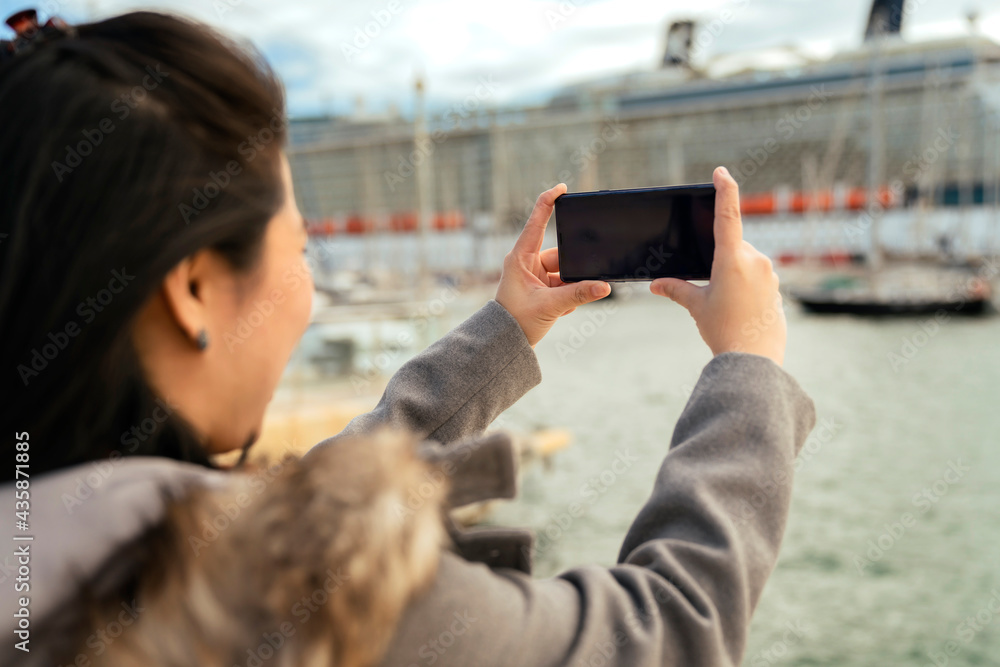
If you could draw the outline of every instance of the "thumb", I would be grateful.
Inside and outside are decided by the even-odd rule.
[[[571,283],[550,289],[552,302],[558,312],[563,313],[580,305],[592,302],[609,295],[611,291],[610,285],[602,281],[583,281],[575,283]]]
[[[650,291],[655,294],[666,297],[685,308],[689,310],[693,304],[697,295],[702,288],[684,280],[673,278],[662,278],[653,281],[650,286]]]

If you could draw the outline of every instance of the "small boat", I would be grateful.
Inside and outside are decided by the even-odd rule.
[[[913,265],[885,268],[867,275],[836,275],[828,277],[815,287],[794,289],[789,292],[808,312],[822,314],[891,315],[916,315],[933,314],[943,311],[949,314],[968,315],[979,315],[991,308],[992,288],[988,279],[968,269]]]

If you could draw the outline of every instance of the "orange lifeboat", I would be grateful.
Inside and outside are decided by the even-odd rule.
[[[397,232],[411,232],[418,230],[418,216],[412,212],[397,212],[390,215],[390,230]]]
[[[368,233],[374,230],[374,225],[373,220],[369,217],[356,214],[352,214],[348,216],[346,223],[346,233],[355,235]]]
[[[456,211],[450,211],[446,212],[440,212],[435,215],[433,221],[433,228],[440,231],[459,229],[464,227],[464,219],[460,212]]]
[[[335,235],[337,230],[335,222],[333,218],[327,217],[320,219],[316,219],[311,221],[307,221],[307,231],[310,236],[329,237]]]
[[[865,188],[851,188],[844,190],[825,190],[812,192],[798,191],[791,192],[787,190],[752,193],[741,196],[741,211],[744,216],[767,215],[783,212],[802,213],[810,211],[863,210],[869,207],[869,190]],[[899,204],[899,199],[888,186],[883,186],[878,189],[877,200],[883,208],[890,208]]]

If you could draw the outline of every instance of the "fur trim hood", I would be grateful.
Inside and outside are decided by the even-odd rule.
[[[155,460],[120,462],[98,494],[84,500],[76,518],[93,528],[104,510],[113,522],[134,490],[131,465],[182,467],[185,472],[155,494],[163,508],[128,508],[128,530],[95,528],[98,539],[104,538],[104,556],[86,547],[74,558],[74,545],[61,539],[54,520],[34,548],[68,550],[59,567],[46,563],[33,579],[35,617],[29,653],[7,653],[4,658],[22,664],[146,666],[321,665],[367,666],[378,662],[407,603],[432,581],[447,534],[441,512],[451,486],[441,464],[418,457],[418,442],[406,433],[384,430],[366,438],[348,438],[317,448],[304,460],[290,458],[252,473],[192,472],[184,464]],[[72,488],[72,475],[59,474],[59,487]],[[139,472],[147,491],[153,477],[148,469]]]

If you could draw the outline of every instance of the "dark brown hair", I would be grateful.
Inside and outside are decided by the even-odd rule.
[[[80,26],[32,45],[0,68],[0,162],[5,176],[0,181],[0,396],[0,434],[29,433],[32,473],[111,456],[156,455],[207,463],[206,455],[190,427],[158,398],[147,384],[130,340],[131,323],[172,267],[186,257],[206,247],[219,252],[237,271],[250,272],[257,264],[266,226],[284,201],[279,155],[286,137],[283,89],[259,54],[193,21],[160,13],[138,12]],[[14,466],[6,466],[2,475],[10,480]]]

